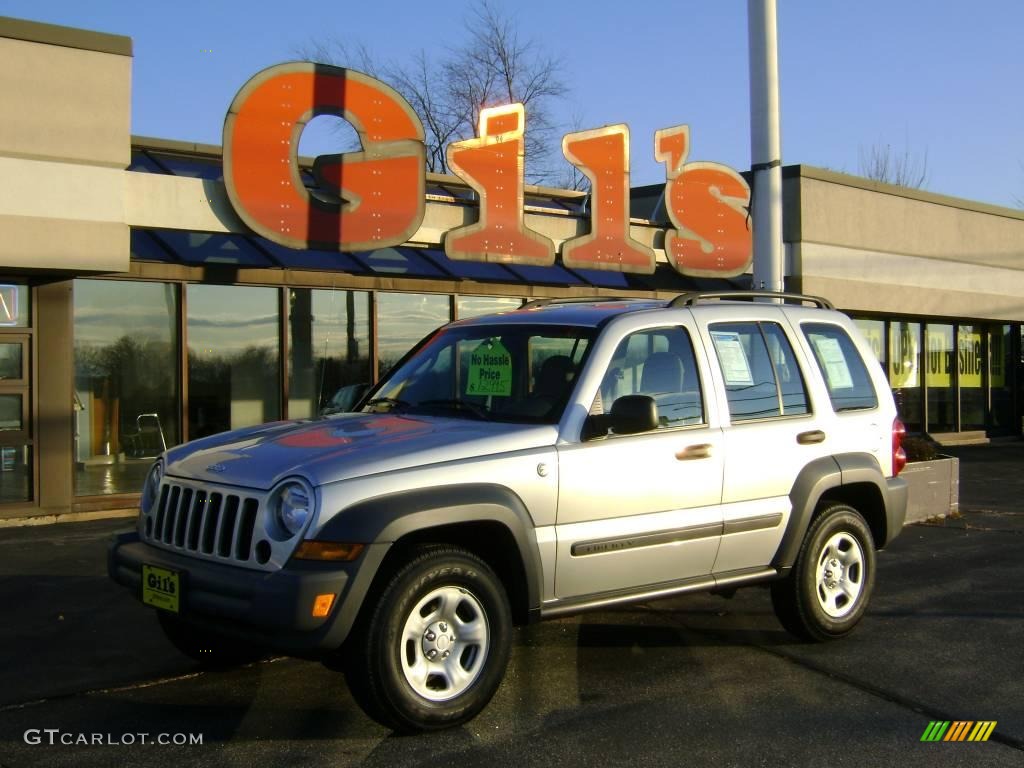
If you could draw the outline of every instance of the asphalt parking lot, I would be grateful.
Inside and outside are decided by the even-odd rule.
[[[342,678],[314,663],[282,659],[224,672],[201,672],[164,641],[151,614],[105,578],[105,538],[132,523],[124,520],[0,530],[0,653],[0,766],[215,765],[455,766],[782,765],[1021,766],[1024,762],[1024,560],[1021,556],[1024,528],[1024,444],[960,449],[962,518],[909,528],[881,558],[872,609],[855,634],[839,643],[805,646],[784,633],[774,618],[765,589],[746,589],[730,599],[701,594],[548,622],[518,631],[508,676],[491,705],[468,726],[435,735],[398,738],[363,715],[349,695]],[[986,743],[921,743],[920,738],[931,720],[998,721]],[[201,746],[143,745],[139,734],[201,734]],[[98,734],[115,744],[60,744]]]

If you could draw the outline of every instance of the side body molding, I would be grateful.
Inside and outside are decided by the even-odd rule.
[[[781,569],[792,568],[818,502],[824,493],[831,489],[846,485],[867,483],[875,486],[884,505],[887,524],[886,540],[875,542],[881,548],[899,532],[905,512],[905,493],[902,504],[890,504],[890,491],[894,481],[887,482],[874,456],[868,453],[847,453],[819,458],[806,465],[798,476],[790,493],[792,512],[788,529],[783,538],[772,564]]]
[[[508,488],[500,485],[482,483],[419,489],[380,496],[359,502],[337,513],[317,534],[318,539],[327,540],[364,542],[382,548],[388,547],[406,535],[427,529],[463,523],[495,522],[507,529],[515,541],[525,575],[529,610],[538,609],[541,601],[542,561],[534,530],[534,523],[521,499]],[[379,561],[368,568],[361,568],[345,602],[360,604],[379,565]]]

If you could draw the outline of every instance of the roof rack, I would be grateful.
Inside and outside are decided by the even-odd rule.
[[[701,300],[706,299],[740,299],[773,298],[804,303],[809,302],[823,309],[834,310],[833,304],[824,298],[796,293],[748,290],[749,291],[697,292],[690,292],[682,294],[671,301],[669,306],[675,308],[691,306]]]
[[[555,304],[580,303],[601,303],[608,302],[637,300],[638,297],[604,296],[580,296],[582,297],[544,298],[534,299],[524,304],[520,309],[530,309]]]

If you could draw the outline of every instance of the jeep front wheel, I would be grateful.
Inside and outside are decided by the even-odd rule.
[[[510,652],[512,619],[508,599],[501,582],[486,563],[468,551],[449,547],[425,550],[413,558],[391,578],[365,624],[358,629],[353,642],[347,649],[346,675],[355,698],[372,717],[399,731],[433,730],[458,725],[471,719],[488,703],[501,682]]]
[[[775,612],[783,626],[793,634],[809,640],[822,641],[843,637],[853,630],[865,612],[873,589],[875,574],[875,550],[872,535],[862,516],[853,507],[837,504],[827,508],[814,520],[807,533],[791,573],[787,578],[772,583],[771,594]]]

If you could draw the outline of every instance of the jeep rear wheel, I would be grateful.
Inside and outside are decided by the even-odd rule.
[[[842,637],[850,633],[861,619],[868,605],[875,578],[875,549],[871,532],[863,518],[854,508],[838,503],[827,508],[814,520],[807,533],[791,573],[787,578],[773,583],[771,591],[773,606],[780,621],[791,633],[808,640],[823,641]]]
[[[357,629],[353,642],[347,649],[346,675],[355,698],[371,717],[401,732],[431,730],[458,725],[471,719],[489,702],[501,682],[510,652],[512,620],[507,596],[501,582],[485,562],[468,551],[446,547],[421,551],[390,579],[368,619]]]

